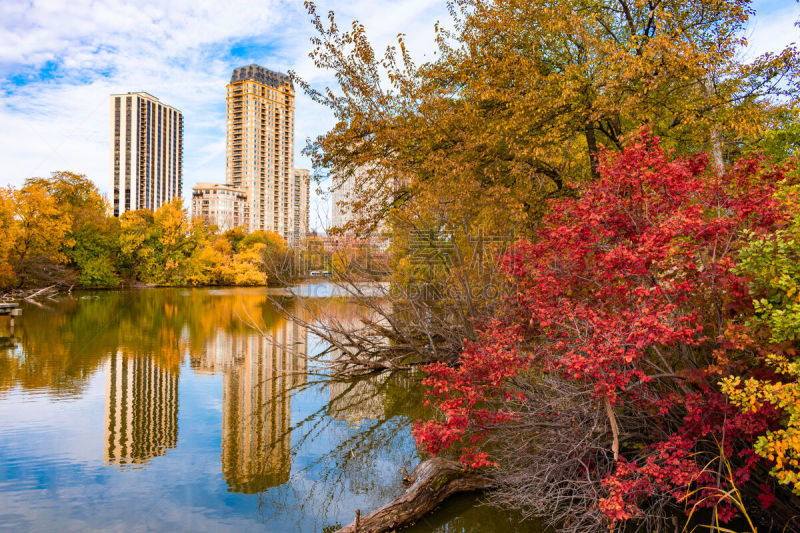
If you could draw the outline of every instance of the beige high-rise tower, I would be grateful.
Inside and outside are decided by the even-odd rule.
[[[255,64],[235,69],[227,88],[226,129],[226,183],[247,192],[249,213],[246,223],[247,231],[268,230],[276,232],[291,243],[296,243],[304,229],[297,226],[297,221],[303,219],[295,214],[302,202],[296,201],[296,196],[302,187],[297,188],[294,165],[294,135],[295,91],[290,76],[269,70]]]
[[[118,216],[127,211],[141,209],[155,210],[182,194],[182,179],[183,117],[180,111],[159,101],[156,97],[144,92],[132,92],[125,94],[112,94],[110,99],[111,109],[110,123],[111,131],[111,187],[114,215]]]
[[[308,234],[309,230],[310,170],[306,169],[295,169],[293,185],[294,189],[293,208],[294,224],[295,234],[292,236],[297,243]]]

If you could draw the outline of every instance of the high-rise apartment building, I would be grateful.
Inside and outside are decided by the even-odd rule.
[[[117,216],[129,210],[144,209],[156,209],[182,194],[182,177],[183,117],[180,111],[159,101],[156,97],[144,92],[134,92],[125,94],[111,94],[111,109],[111,189],[113,196],[113,213]]]
[[[331,197],[331,226],[340,230],[344,230],[348,224],[354,223],[357,219],[356,215],[350,205],[355,199],[355,184],[356,180],[355,176],[348,176],[347,178],[339,180],[337,187],[332,190]]]
[[[401,182],[385,174],[381,167],[371,165],[357,167],[346,173],[332,175],[334,184],[331,188],[331,226],[340,234],[375,238],[386,232],[385,205],[398,191]],[[371,227],[375,220],[378,224]]]
[[[303,220],[303,214],[297,215],[296,211],[302,203],[297,201],[297,195],[302,193],[303,187],[297,187],[294,165],[294,133],[295,91],[290,76],[269,70],[256,64],[234,69],[231,80],[227,87],[226,128],[226,182],[245,191],[248,197],[249,213],[246,226],[248,231],[269,230],[276,232],[291,243],[296,243],[303,230],[296,225]]]
[[[206,182],[196,183],[192,190],[192,216],[203,219],[206,223],[215,225],[223,232],[236,227],[245,226],[248,212],[247,194],[235,186]]]
[[[293,184],[294,189],[291,210],[293,218],[294,234],[293,236],[294,242],[298,242],[308,235],[310,214],[309,210],[310,192],[310,171],[307,169],[295,169]]]

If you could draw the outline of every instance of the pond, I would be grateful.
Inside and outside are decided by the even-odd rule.
[[[0,531],[257,531],[261,532],[330,531],[353,520],[355,508],[366,513],[402,493],[402,470],[410,471],[421,460],[410,432],[412,422],[424,415],[418,377],[411,375],[381,375],[354,382],[330,381],[324,369],[306,356],[321,353],[327,345],[302,327],[283,318],[264,289],[149,289],[133,291],[80,292],[35,304],[27,302],[11,336],[7,317],[0,318]],[[511,514],[476,504],[472,496],[453,499],[407,531],[475,532],[538,531]],[[354,317],[352,307],[340,299],[317,298],[315,308],[342,318]],[[285,306],[300,306],[284,295]]]

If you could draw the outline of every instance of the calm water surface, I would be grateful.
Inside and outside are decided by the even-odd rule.
[[[420,387],[412,375],[381,376],[354,382],[333,382],[306,356],[320,353],[327,345],[301,327],[282,319],[262,289],[156,289],[139,291],[83,292],[38,305],[26,304],[11,337],[7,318],[0,316],[0,531],[257,531],[261,532],[330,531],[351,521],[355,509],[371,510],[403,492],[401,468],[412,469],[420,460],[410,434],[410,423],[423,415]],[[508,514],[475,505],[471,497],[456,498],[408,531],[485,532],[536,531]],[[334,299],[318,299],[312,305],[345,321],[354,317],[352,307]]]

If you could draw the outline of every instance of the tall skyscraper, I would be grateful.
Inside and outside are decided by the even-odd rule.
[[[129,210],[144,209],[156,209],[182,194],[182,179],[183,117],[180,111],[159,101],[156,97],[144,92],[111,95],[111,189],[113,196],[113,213],[117,216]]]
[[[296,243],[304,229],[297,226],[304,216],[295,213],[302,203],[297,197],[308,184],[298,187],[294,164],[294,133],[295,91],[290,77],[254,64],[235,69],[227,89],[226,126],[226,182],[245,191],[248,197],[249,215],[246,226],[248,231],[269,230],[276,232],[291,243]]]
[[[294,219],[294,239],[297,243],[308,234],[309,228],[310,171],[307,169],[296,169],[294,172],[294,179],[293,183],[294,191],[294,197],[292,203],[292,211]]]
[[[358,219],[350,205],[354,200],[356,176],[349,176],[345,179],[342,179],[336,188],[332,190],[331,199],[331,227],[342,230],[349,224],[354,222]]]
[[[374,220],[379,219],[377,226],[369,231],[371,237],[375,237],[386,231],[386,224],[384,220],[386,205],[394,196],[400,188],[401,182],[385,172],[380,166],[372,165],[362,165],[340,174],[332,174],[334,184],[331,188],[331,226],[341,233],[352,235],[357,233],[364,237],[369,236],[364,234]]]

